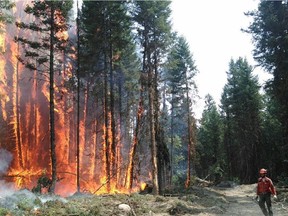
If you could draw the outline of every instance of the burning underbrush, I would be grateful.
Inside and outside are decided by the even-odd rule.
[[[10,190],[0,191],[0,216],[46,215],[50,215],[91,216],[96,215],[103,216],[130,215],[134,216],[139,215],[163,215],[196,215],[200,213],[215,214],[220,214],[224,212],[228,204],[224,196],[214,191],[210,188],[205,187],[191,187],[190,189],[181,192],[177,189],[177,194],[172,192],[163,196],[154,196],[150,194],[146,194],[134,193],[129,195],[125,194],[106,194],[102,195],[82,194],[77,194],[64,198],[56,195],[40,194],[36,194],[26,189],[15,191]]]

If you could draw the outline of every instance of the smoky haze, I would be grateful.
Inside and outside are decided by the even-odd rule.
[[[9,167],[12,160],[12,158],[13,158],[11,153],[4,149],[0,149],[0,176],[6,173]]]

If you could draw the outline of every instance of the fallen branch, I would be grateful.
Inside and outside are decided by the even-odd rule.
[[[110,180],[114,178],[115,177],[117,173],[114,173],[111,177],[109,176],[105,182],[101,185],[99,185],[101,186],[97,188],[93,193],[94,194],[97,192],[103,187],[110,182]]]
[[[213,183],[209,181],[198,178],[200,177],[195,177],[195,179],[197,183],[204,184],[205,186],[209,186],[214,184]]]
[[[18,174],[20,175],[4,175],[1,177],[6,178],[26,178],[26,176],[22,175]],[[30,174],[29,176],[31,176]]]

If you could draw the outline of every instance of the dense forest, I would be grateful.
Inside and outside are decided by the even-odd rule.
[[[244,16],[251,16],[253,21],[247,29],[242,29],[243,34],[251,34],[254,46],[253,55],[259,66],[273,77],[260,87],[257,75],[253,73],[253,68],[245,58],[232,59],[228,63],[227,82],[223,88],[220,104],[216,104],[210,94],[205,97],[205,106],[201,119],[196,119],[194,109],[198,94],[195,79],[198,70],[188,43],[185,38],[172,30],[170,1],[87,1],[5,0],[0,2],[0,152],[7,160],[7,169],[0,169],[0,178],[13,182],[20,188],[33,188],[40,175],[47,174],[51,182],[50,192],[65,195],[75,192],[107,193],[136,191],[144,184],[151,186],[153,194],[160,194],[167,189],[177,186],[189,187],[197,177],[217,183],[223,180],[232,180],[241,183],[255,183],[260,168],[265,167],[276,181],[288,180],[288,38],[288,5],[279,1],[261,1],[256,11],[248,11]]]

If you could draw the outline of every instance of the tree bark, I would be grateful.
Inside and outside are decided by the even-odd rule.
[[[110,93],[110,104],[111,122],[111,156],[110,154],[111,160],[111,170],[112,176],[116,175],[117,173],[116,165],[117,161],[116,154],[116,148],[117,144],[116,137],[116,126],[115,121],[114,102],[114,85],[113,66],[113,55],[112,44],[110,44],[109,48],[109,59],[110,63],[109,67],[110,71],[109,75]],[[111,33],[111,29],[109,32]],[[110,36],[109,34],[110,38],[111,38],[111,34]]]
[[[56,181],[57,179],[57,168],[56,149],[55,134],[55,130],[54,109],[54,16],[55,10],[53,4],[51,6],[51,19],[50,26],[51,24],[50,35],[50,82],[49,80],[50,88],[50,138],[51,163],[52,173],[52,182],[50,190],[51,194],[55,192]]]
[[[133,137],[133,142],[130,150],[129,157],[129,163],[127,169],[125,181],[125,187],[130,190],[132,189],[133,181],[134,160],[136,152],[136,149],[138,145],[139,140],[138,139],[138,135],[140,128],[140,123],[142,118],[143,110],[143,84],[141,87],[140,97],[138,107],[137,117],[136,122],[136,126],[135,131]]]
[[[20,130],[20,111],[19,91],[19,61],[17,61],[16,68],[16,96],[15,94],[16,100],[16,105],[15,103],[16,109],[16,139],[18,152],[18,156],[19,164],[20,168],[24,168],[23,158],[22,151],[21,135]],[[19,42],[17,42],[17,52],[19,56]]]
[[[147,54],[148,70],[148,82],[149,88],[148,86],[149,108],[149,115],[150,135],[151,148],[152,166],[152,172],[153,190],[153,194],[158,196],[159,192],[158,171],[157,148],[156,136],[155,121],[154,98],[155,97],[154,86],[153,88],[154,84],[153,77],[154,79],[153,72],[151,62],[151,58],[150,53]]]
[[[78,5],[78,0],[77,1],[77,44],[77,87],[77,123],[76,146],[76,162],[77,160],[76,167],[76,181],[77,191],[79,194],[80,190],[80,28],[79,30],[80,24],[80,17]]]

